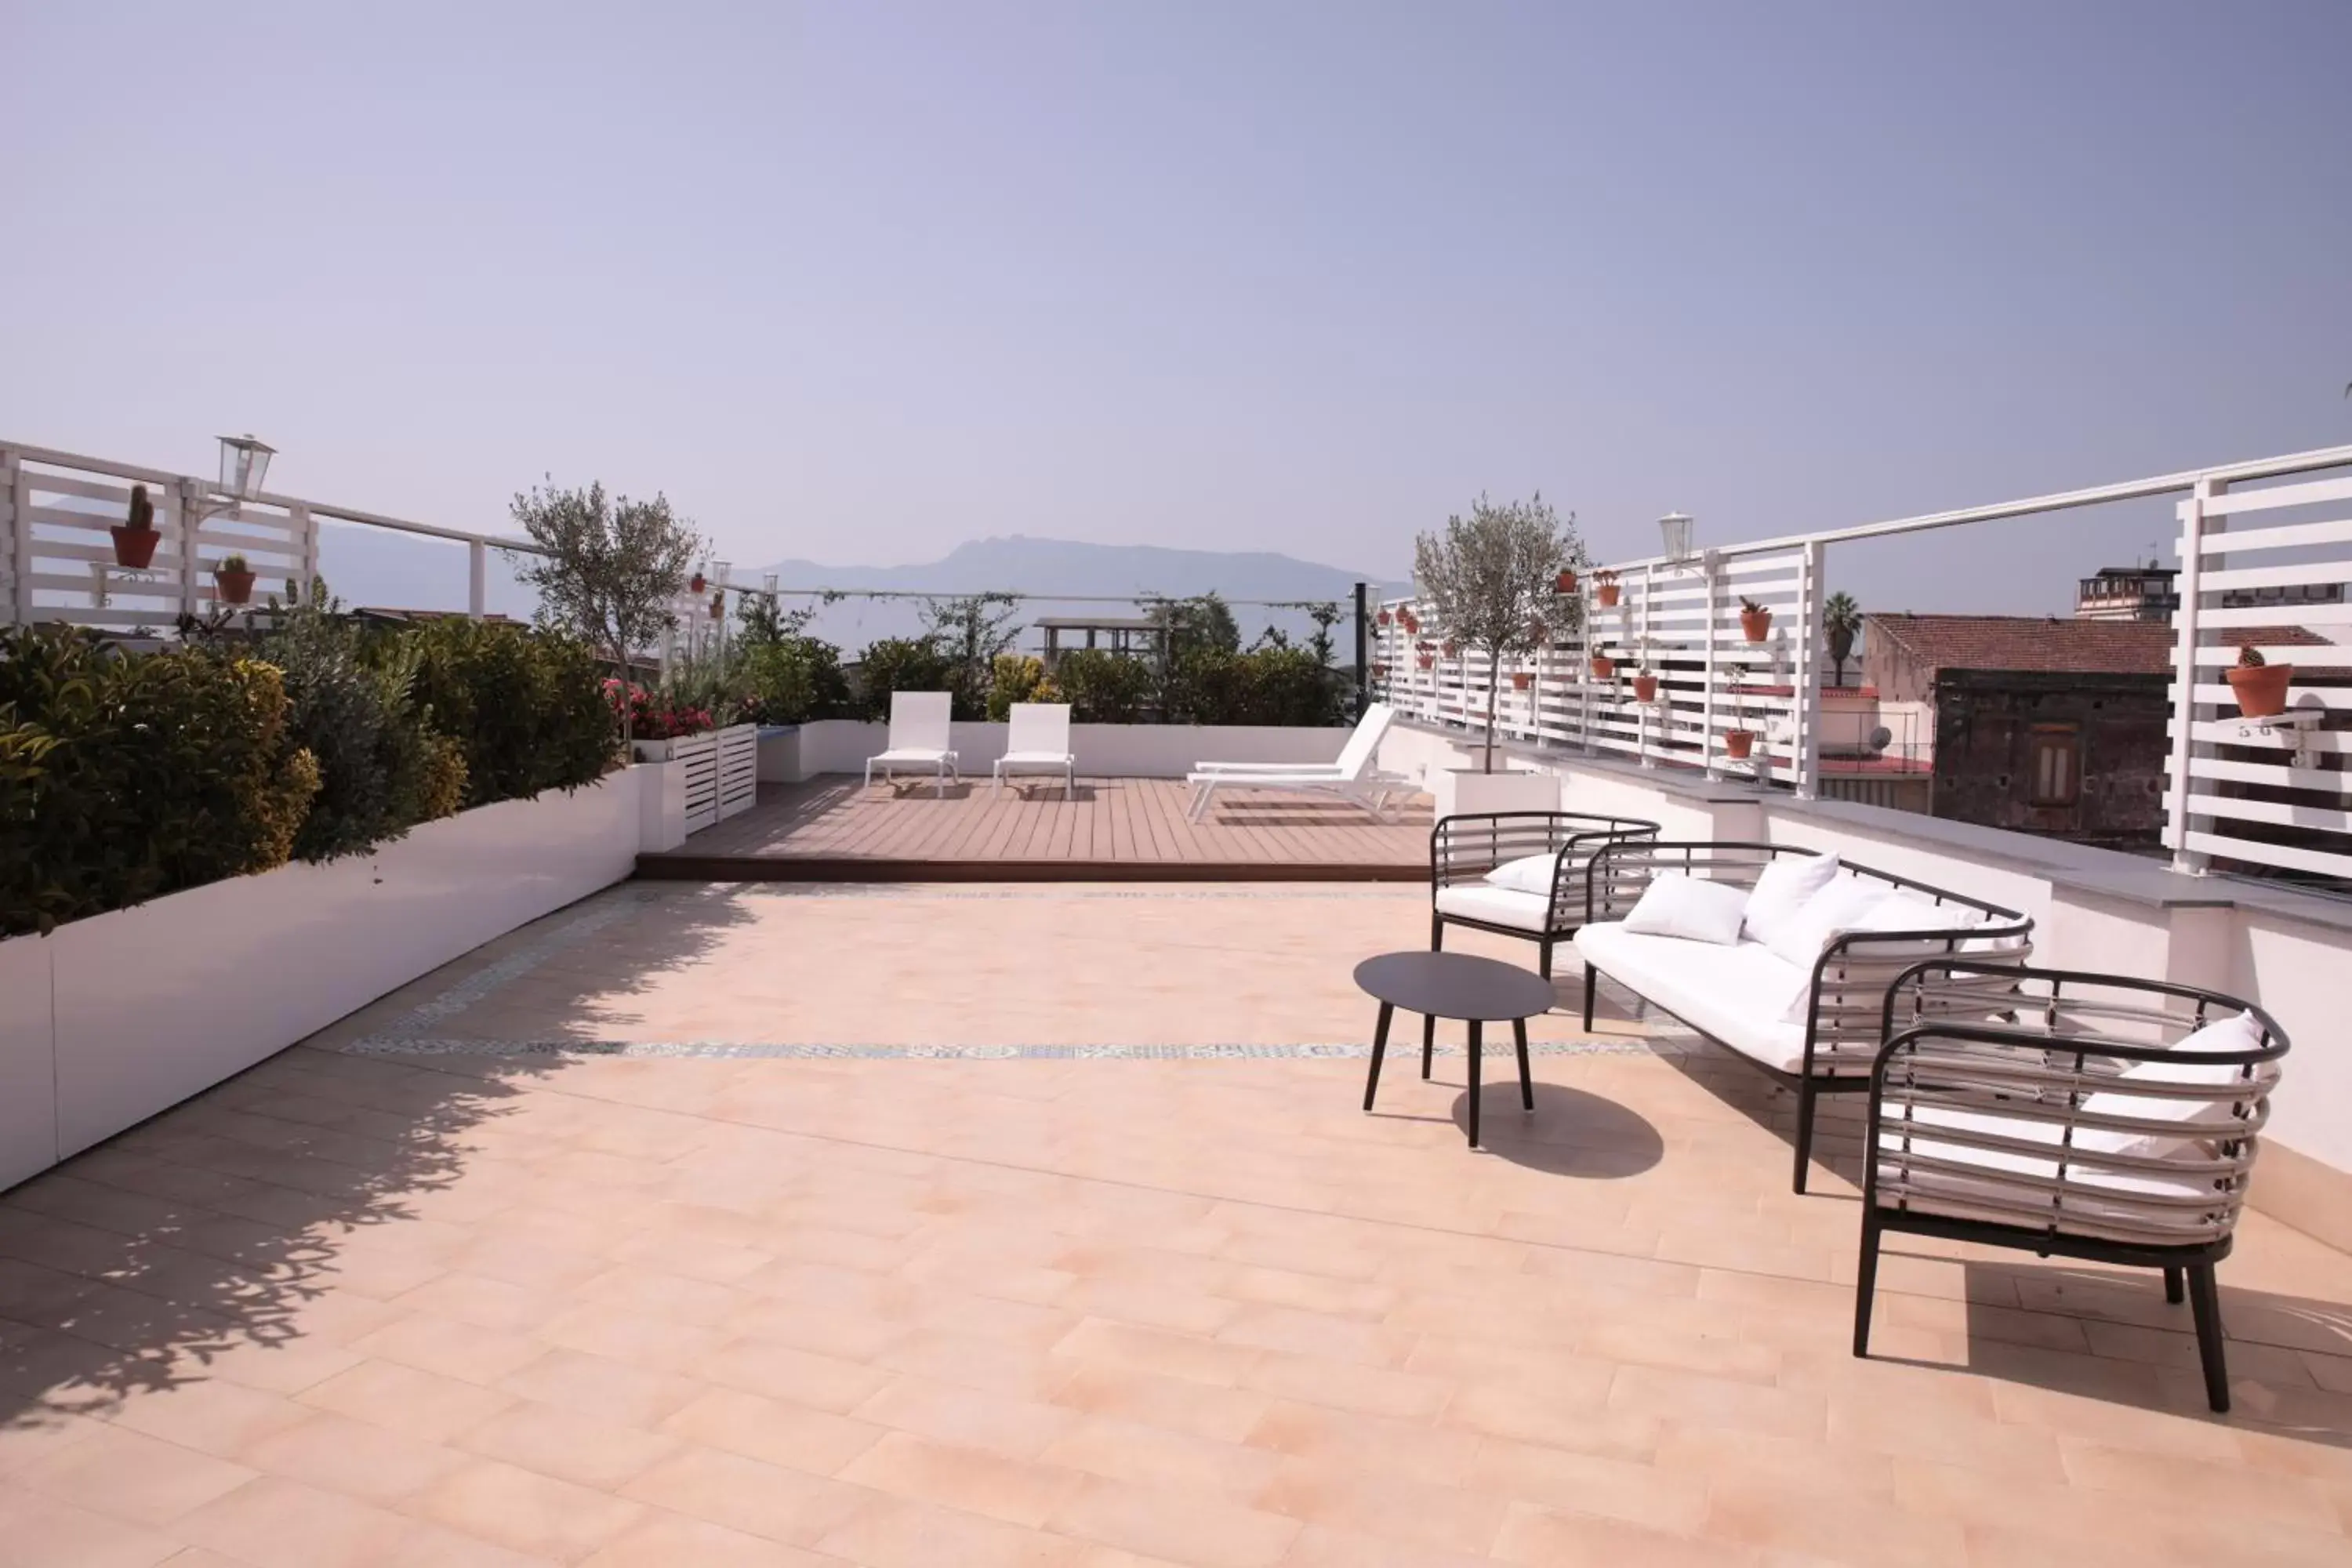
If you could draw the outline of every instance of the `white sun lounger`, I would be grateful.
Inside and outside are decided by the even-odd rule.
[[[887,751],[867,760],[864,781],[869,785],[878,764],[887,782],[894,780],[896,769],[934,772],[935,793],[942,796],[948,777],[960,778],[956,752],[950,746],[950,694],[944,691],[893,691]]]
[[[1067,704],[1022,703],[1011,705],[1007,752],[994,764],[992,795],[999,794],[1006,778],[1021,772],[1060,773],[1065,779],[1066,799],[1074,798],[1075,759],[1069,744],[1070,708]]]
[[[1187,779],[1195,793],[1188,816],[1194,822],[1203,819],[1219,787],[1328,794],[1360,806],[1375,817],[1385,820],[1389,795],[1418,786],[1405,775],[1380,773],[1373,765],[1379,744],[1394,714],[1387,704],[1375,703],[1367,710],[1336,761],[1327,763],[1200,763]]]

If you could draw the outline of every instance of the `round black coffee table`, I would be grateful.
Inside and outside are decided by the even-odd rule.
[[[1410,951],[1380,955],[1362,962],[1354,970],[1355,984],[1380,1003],[1363,1110],[1371,1110],[1393,1012],[1399,1007],[1424,1016],[1423,1078],[1429,1078],[1436,1018],[1465,1020],[1468,1032],[1468,1142],[1478,1146],[1483,1023],[1508,1019],[1513,1026],[1524,1108],[1532,1111],[1534,1102],[1525,1019],[1549,1012],[1556,999],[1550,982],[1523,969],[1491,959],[1440,951]]]

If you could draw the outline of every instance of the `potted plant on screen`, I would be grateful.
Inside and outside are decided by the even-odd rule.
[[[1601,607],[1616,607],[1620,602],[1621,589],[1618,574],[1614,570],[1601,569],[1592,573],[1596,599]]]
[[[1748,665],[1735,664],[1729,667],[1732,691],[1735,700],[1735,726],[1726,731],[1724,738],[1727,755],[1730,760],[1742,761],[1749,759],[1757,735],[1749,727],[1746,711]]]
[[[1740,601],[1739,619],[1744,637],[1750,644],[1761,644],[1767,641],[1770,633],[1772,616],[1770,609],[1755,600],[1743,596]]]
[[[154,508],[144,484],[134,484],[131,492],[126,521],[110,529],[117,565],[131,569],[145,569],[151,564],[161,536],[154,525]]]
[[[257,576],[241,553],[232,553],[222,560],[215,569],[216,596],[223,604],[244,605],[249,602]]]
[[[2250,719],[2274,717],[2284,712],[2294,666],[2269,664],[2255,647],[2249,643],[2242,648],[2237,663],[2224,673],[2243,716]]]
[[[1580,617],[1579,601],[1558,595],[1558,575],[1580,564],[1583,554],[1571,515],[1564,523],[1538,493],[1528,500],[1496,503],[1481,494],[1466,516],[1451,516],[1443,531],[1420,535],[1415,549],[1415,577],[1449,643],[1485,655],[1491,673],[1507,659],[1532,658],[1560,635],[1575,630]],[[1439,816],[1498,811],[1558,809],[1559,780],[1551,774],[1496,770],[1495,751],[1499,679],[1487,680],[1481,765],[1475,769],[1432,769],[1431,782]]]

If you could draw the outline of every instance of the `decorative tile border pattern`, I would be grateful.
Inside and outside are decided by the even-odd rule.
[[[1271,1043],[887,1044],[464,1038],[441,1032],[458,1016],[567,949],[656,903],[712,895],[706,889],[632,882],[595,896],[533,939],[399,1015],[380,1028],[336,1047],[343,1053],[515,1058],[579,1057],[640,1058],[1189,1060],[1228,1059],[1367,1058],[1371,1051],[1367,1041]],[[943,889],[923,884],[746,884],[728,889],[723,896],[834,898],[908,895],[931,899],[1302,899],[1394,897],[1377,890],[1306,888],[1080,889],[1016,885],[1002,889]],[[1551,1057],[1636,1054],[1680,1049],[1678,1042],[1650,1038],[1530,1042],[1530,1054]],[[1391,1046],[1391,1055],[1410,1056],[1418,1044],[1402,1038]],[[1465,1054],[1460,1045],[1440,1044],[1436,1054],[1451,1058]],[[1490,1042],[1486,1055],[1508,1057],[1507,1040]]]
[[[891,1060],[1102,1059],[1167,1060],[1230,1059],[1368,1058],[1371,1050],[1369,1042],[1160,1044],[935,1044],[900,1045],[708,1041],[664,1042],[555,1040],[491,1040],[374,1035],[341,1047],[347,1054],[509,1058],[602,1057],[633,1058],[740,1058]],[[1647,1055],[1660,1045],[1645,1039],[1531,1041],[1531,1056]],[[1391,1058],[1409,1057],[1419,1050],[1416,1043],[1398,1041],[1389,1047]],[[1509,1059],[1507,1041],[1487,1046],[1486,1058]],[[1435,1053],[1442,1057],[1463,1057],[1464,1047],[1441,1044]]]

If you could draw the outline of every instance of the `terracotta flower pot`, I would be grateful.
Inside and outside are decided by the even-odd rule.
[[[129,569],[145,569],[151,563],[160,541],[160,531],[152,528],[133,528],[118,525],[110,529],[117,564]]]
[[[1754,732],[1740,728],[1725,731],[1724,740],[1727,755],[1733,760],[1745,760],[1749,757],[1756,736]]]
[[[1611,679],[1614,672],[1614,661],[1605,655],[1595,655],[1591,658],[1590,664],[1591,672],[1594,679],[1605,680]]]
[[[1747,641],[1757,644],[1764,643],[1769,637],[1772,616],[1770,609],[1747,610],[1740,611],[1740,624]]]
[[[1443,647],[1445,657],[1451,658],[1459,657],[1460,649],[1458,643],[1450,640]]]
[[[1427,652],[1423,652],[1419,655],[1417,659],[1418,667],[1423,670],[1428,670],[1433,667],[1434,660],[1433,655]]]
[[[2275,717],[2285,710],[2288,689],[2294,670],[2292,665],[2270,664],[2260,666],[2242,666],[2230,668],[2224,672],[2244,718]]]
[[[1604,583],[1597,586],[1596,591],[1597,603],[1603,607],[1614,607],[1620,603],[1621,585],[1613,583]]]
[[[1556,581],[1556,592],[1560,595],[1572,595],[1577,591],[1578,580],[1576,573],[1571,570],[1564,570],[1558,574]]]
[[[1633,680],[1636,702],[1646,704],[1655,701],[1658,687],[1658,679],[1654,675],[1636,675]]]
[[[696,573],[689,579],[689,591],[698,596],[705,590],[707,580],[703,574]]]
[[[1531,687],[1532,674],[1527,671],[1517,671],[1513,673],[1512,679],[1514,689],[1523,691],[1527,690]]]
[[[248,604],[256,581],[256,574],[252,570],[236,571],[215,570],[215,597],[225,603],[237,605]]]
[[[1377,624],[1382,627],[1387,627],[1391,624],[1392,616],[1390,611],[1383,609],[1379,612],[1377,617]]]
[[[1402,627],[1409,635],[1417,634],[1420,629],[1420,624],[1416,616],[1408,612],[1401,616]]]

